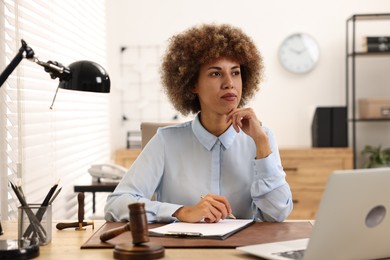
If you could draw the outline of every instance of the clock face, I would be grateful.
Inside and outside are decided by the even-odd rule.
[[[301,74],[306,73],[313,69],[318,61],[319,57],[319,47],[316,41],[312,37],[307,34],[301,33],[297,33],[289,36],[284,40],[280,47],[279,52],[279,59],[283,67],[287,70],[291,72]]]

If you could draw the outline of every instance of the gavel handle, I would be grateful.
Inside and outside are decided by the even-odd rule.
[[[126,224],[120,227],[109,230],[100,235],[100,239],[103,243],[104,242],[113,238],[127,231],[130,231],[130,225],[128,224]]]
[[[71,223],[58,223],[56,226],[57,229],[60,230],[68,228],[75,228],[79,227],[79,222],[73,222]],[[93,227],[94,223],[92,222],[82,222],[82,226],[84,227],[85,226],[92,225]]]
[[[83,192],[79,192],[78,195],[78,219],[79,223],[82,223],[84,220],[84,194]]]

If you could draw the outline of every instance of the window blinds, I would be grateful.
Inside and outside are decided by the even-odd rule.
[[[58,181],[62,190],[53,205],[53,219],[68,219],[77,217],[77,198],[73,191],[74,184],[91,181],[87,169],[91,164],[109,161],[110,156],[109,137],[109,94],[82,92],[59,89],[53,110],[49,109],[58,84],[58,79],[54,80],[41,67],[24,58],[17,68],[0,89],[1,127],[0,131],[1,165],[0,172],[1,202],[8,200],[8,205],[1,204],[1,219],[16,219],[19,204],[8,184],[8,180],[16,181],[20,178],[28,203],[40,203],[52,185]],[[91,60],[106,67],[105,0],[62,1],[58,0],[2,0],[0,30],[1,71],[7,66],[19,50],[23,38],[32,49],[39,59],[45,61],[57,61],[66,65],[79,60]]]

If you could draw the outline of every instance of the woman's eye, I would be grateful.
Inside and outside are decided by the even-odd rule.
[[[217,72],[213,72],[209,75],[214,76],[219,76],[222,74],[220,72],[216,71]]]
[[[233,70],[232,75],[240,75],[240,71],[234,71]]]

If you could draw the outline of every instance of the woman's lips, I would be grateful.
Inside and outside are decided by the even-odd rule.
[[[234,94],[229,93],[224,95],[221,97],[221,98],[228,101],[233,101],[235,100],[237,96]]]

